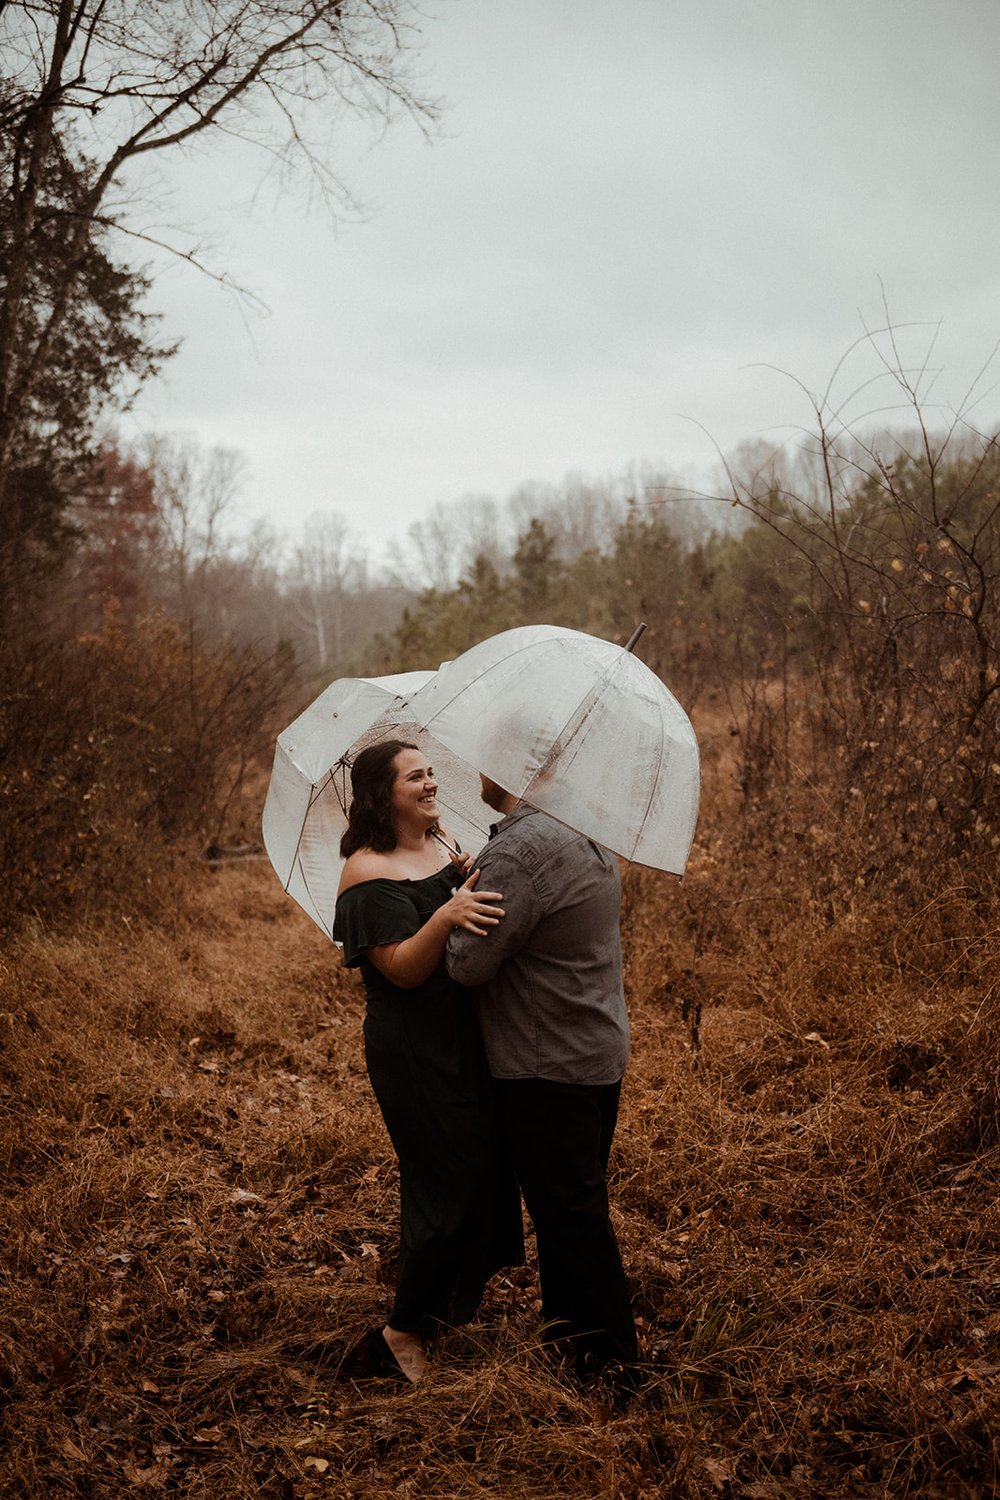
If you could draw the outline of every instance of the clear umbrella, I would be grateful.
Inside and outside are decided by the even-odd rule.
[[[331,936],[342,862],[338,849],[350,799],[350,765],[363,747],[390,736],[416,742],[436,769],[443,824],[462,847],[476,853],[485,842],[492,813],[481,803],[478,770],[516,795],[628,859],[681,875],[694,833],[699,797],[699,755],[692,724],[670,691],[630,650],[574,630],[539,624],[494,635],[436,671],[336,681],[279,736],[263,818],[264,843],[285,889],[326,933]]]
[[[409,711],[441,744],[517,796],[632,861],[683,874],[697,819],[700,782],[698,745],[690,720],[670,691],[630,650],[581,632],[548,625],[520,627],[491,637],[440,668],[413,696]]]
[[[262,823],[265,847],[284,888],[327,935],[331,937],[342,862],[339,846],[350,798],[350,767],[356,754],[367,745],[389,737],[413,741],[427,754],[440,780],[439,802],[447,829],[463,848],[478,850],[486,839],[490,814],[480,801],[480,782],[473,766],[459,759],[429,736],[412,713],[412,695],[436,675],[431,672],[416,672],[371,679],[340,679],[325,690],[278,738]]]

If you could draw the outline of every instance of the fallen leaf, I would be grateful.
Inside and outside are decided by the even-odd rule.
[[[310,1455],[304,1459],[303,1467],[312,1467],[320,1474],[325,1473],[329,1468],[329,1461],[320,1457]]]
[[[160,1395],[160,1389],[153,1381],[144,1378],[141,1382],[141,1388],[144,1393]]]
[[[734,1471],[731,1461],[707,1457],[702,1460],[706,1474],[716,1489],[721,1492],[734,1478]]]
[[[61,1452],[67,1457],[71,1459],[83,1462],[87,1462],[88,1456],[69,1436],[64,1436],[61,1440],[59,1446]]]
[[[971,1359],[962,1365],[951,1375],[946,1378],[946,1384],[951,1389],[966,1389],[984,1379],[1000,1372],[1000,1365],[981,1359]]]
[[[167,1465],[160,1463],[144,1467],[132,1461],[127,1461],[122,1464],[122,1471],[125,1477],[131,1485],[137,1488],[154,1489],[165,1488],[170,1472]]]

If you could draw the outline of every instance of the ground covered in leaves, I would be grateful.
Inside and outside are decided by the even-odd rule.
[[[334,950],[283,895],[266,863],[186,873],[159,923],[26,932],[3,961],[0,1138],[6,1177],[0,1353],[4,1495],[114,1497],[146,1492],[201,1497],[560,1497],[983,1497],[995,1494],[1000,1470],[1000,1242],[996,913],[977,924],[938,912],[939,963],[902,935],[886,961],[883,918],[873,905],[831,917],[804,907],[763,935],[736,917],[748,895],[705,841],[683,885],[642,871],[627,874],[623,921],[634,1042],[613,1166],[613,1202],[644,1344],[643,1388],[624,1414],[564,1379],[539,1353],[533,1268],[494,1283],[478,1324],[441,1341],[434,1378],[415,1390],[372,1375],[356,1345],[387,1308],[396,1222],[394,1161],[367,1086],[360,1049],[361,997]]]

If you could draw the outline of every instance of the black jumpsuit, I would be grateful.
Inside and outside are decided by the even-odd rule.
[[[512,1171],[500,1156],[492,1091],[474,1005],[467,992],[448,977],[443,960],[425,982],[407,990],[390,983],[369,960],[366,949],[411,938],[435,910],[453,895],[457,872],[448,867],[421,880],[373,879],[350,887],[338,898],[333,937],[344,945],[345,964],[360,968],[368,999],[363,1038],[369,1077],[400,1166],[401,1229],[396,1296],[388,1325],[401,1331],[429,1333],[437,1323],[460,1324],[475,1317],[486,1281],[500,1266],[523,1263],[524,1253],[520,1200]]]

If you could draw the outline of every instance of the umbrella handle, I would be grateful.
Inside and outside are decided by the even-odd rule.
[[[647,627],[645,622],[640,621],[626,643],[623,649],[627,652],[632,652],[640,637]]]
[[[427,830],[433,838],[442,845],[451,854],[457,857],[461,857],[461,851],[450,843],[435,827]]]

